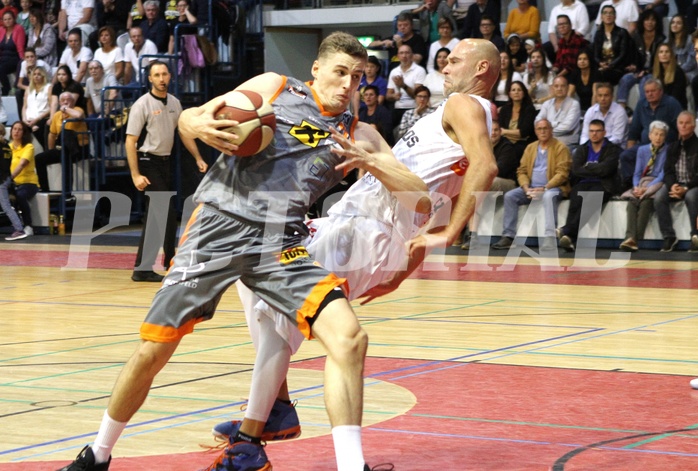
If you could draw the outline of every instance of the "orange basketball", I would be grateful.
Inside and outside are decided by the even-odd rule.
[[[276,121],[272,105],[264,100],[262,96],[256,92],[245,90],[237,90],[226,97],[226,104],[216,114],[216,119],[223,119],[239,121],[238,125],[224,130],[237,135],[237,139],[230,141],[240,148],[233,154],[242,157],[252,156],[260,152],[268,146],[272,140],[276,129]]]

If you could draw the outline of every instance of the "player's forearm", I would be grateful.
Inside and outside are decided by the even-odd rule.
[[[491,162],[487,161],[478,162],[477,164],[471,163],[465,177],[460,195],[457,201],[452,208],[450,220],[443,232],[447,240],[447,245],[452,245],[462,232],[463,229],[474,213],[477,203],[477,192],[485,192],[489,190],[495,177],[497,176],[498,170],[493,158]]]
[[[417,212],[425,214],[431,210],[431,201],[429,197],[428,189],[423,180],[413,173],[405,166],[397,162],[393,157],[382,154],[373,154],[376,158],[368,170],[397,198],[399,202],[408,208]]]

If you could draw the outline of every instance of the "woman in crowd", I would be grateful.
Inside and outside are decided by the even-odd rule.
[[[517,158],[520,159],[527,145],[535,139],[534,126],[534,122],[537,112],[533,104],[527,89],[523,82],[519,81],[513,81],[509,93],[510,101],[502,107],[499,113],[499,119],[502,136],[506,138],[513,143],[517,154]]]
[[[30,13],[30,32],[27,45],[34,48],[36,52],[37,58],[44,61],[51,67],[56,67],[58,63],[57,48],[57,41],[56,30],[49,24],[45,20],[44,13],[39,9],[32,9]]]
[[[93,58],[101,63],[104,69],[105,74],[112,74],[120,82],[123,76],[124,70],[124,62],[123,51],[116,44],[116,34],[113,28],[109,26],[104,26],[98,30],[98,40],[101,46],[95,52]]]
[[[694,46],[691,36],[686,27],[686,20],[682,15],[678,14],[671,18],[670,25],[670,29],[667,43],[670,45],[676,56],[677,63],[685,73],[687,81],[690,83],[695,76],[698,75],[698,63],[696,62]]]
[[[35,67],[31,73],[30,83],[29,88],[24,97],[24,103],[22,109],[22,121],[29,127],[33,134],[44,149],[46,148],[45,140],[46,126],[49,118],[51,89],[46,71],[40,67]]]
[[[594,103],[595,84],[599,82],[598,74],[596,66],[592,62],[591,54],[587,50],[583,50],[578,54],[577,61],[577,69],[572,72],[569,77],[569,96],[571,97],[576,93],[580,103],[581,112],[583,116],[587,109],[591,107]]]
[[[173,54],[174,50],[174,35],[176,26],[184,24],[196,24],[198,21],[197,17],[190,12],[189,7],[190,2],[187,0],[177,0],[176,7],[178,15],[174,20],[168,20],[168,24],[170,36],[169,40],[168,51],[169,54]]]
[[[50,95],[50,113],[49,120],[51,119],[58,109],[59,103],[59,98],[62,93],[66,91],[77,94],[78,98],[75,105],[86,111],[86,104],[84,88],[73,79],[72,73],[67,65],[58,66],[55,76],[56,80],[52,87]]]
[[[427,63],[427,72],[431,72],[435,70],[435,60],[437,53],[445,48],[451,51],[460,40],[457,38],[453,37],[452,23],[447,18],[443,17],[438,20],[438,31],[440,36],[438,40],[431,43]]]
[[[444,85],[445,77],[441,71],[447,64],[447,58],[450,52],[449,48],[443,47],[437,51],[433,63],[432,71],[428,73],[424,81],[423,86],[427,87],[431,93],[430,104],[431,107],[436,107],[445,99],[444,92]]]
[[[0,207],[8,218],[13,228],[13,233],[4,239],[10,241],[24,238],[29,235],[24,230],[24,225],[21,219],[11,204],[10,200],[9,191],[13,184],[11,175],[12,153],[9,143],[6,139],[6,129],[4,125],[0,123]]]
[[[627,218],[626,238],[619,246],[622,251],[634,252],[638,250],[638,242],[642,240],[649,220],[654,208],[653,196],[663,186],[664,166],[666,160],[667,148],[665,141],[669,126],[661,121],[653,121],[650,125],[649,144],[641,146],[638,150],[635,171],[633,177],[633,188],[622,194],[621,198],[628,201],[626,208]]]
[[[598,66],[599,76],[599,80],[603,82],[608,82],[613,85],[617,85],[630,62],[634,62],[634,53],[631,47],[632,40],[627,30],[616,25],[616,9],[611,5],[605,5],[601,11],[602,24],[598,27],[593,40],[593,47],[594,61]]]
[[[500,54],[500,63],[501,63],[499,80],[493,92],[494,96],[493,100],[498,109],[510,101],[509,94],[511,84],[515,81],[523,82],[523,78],[519,73],[514,71],[509,52],[503,51]]]
[[[676,57],[670,45],[666,43],[659,46],[655,55],[652,75],[662,82],[664,93],[674,97],[681,105],[683,109],[687,109],[687,96],[686,92],[687,82],[687,78],[682,68],[678,66]]]
[[[662,33],[662,25],[661,20],[651,8],[642,12],[638,21],[637,31],[632,35],[636,59],[626,68],[627,72],[620,80],[617,93],[617,102],[626,107],[630,90],[635,85],[639,83],[640,95],[644,98],[644,81],[651,75],[654,62],[654,57],[659,45],[665,41],[665,37]]]
[[[522,74],[525,70],[528,59],[528,53],[522,42],[522,41],[518,34],[512,34],[507,39],[506,50],[509,54],[514,70]]]
[[[12,87],[8,75],[13,74],[17,71],[19,63],[24,57],[24,50],[26,43],[26,35],[24,29],[15,23],[15,15],[11,10],[6,10],[2,16],[2,25],[0,28],[0,81],[3,96],[8,95]]]
[[[26,237],[26,235],[33,235],[33,231],[31,228],[31,212],[29,200],[35,196],[38,191],[38,178],[35,170],[34,151],[34,147],[31,143],[32,135],[30,130],[25,123],[18,121],[12,124],[10,148],[12,153],[12,157],[10,171],[10,177],[15,187],[16,203],[22,217],[23,229],[24,237],[20,233],[18,238]]]
[[[551,88],[555,76],[547,66],[544,53],[541,49],[536,49],[531,54],[531,70],[527,72],[523,75],[523,81],[527,87],[533,103],[536,110],[539,110],[542,104],[552,97]]]

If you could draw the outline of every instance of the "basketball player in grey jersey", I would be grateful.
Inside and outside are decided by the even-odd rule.
[[[346,273],[351,293],[368,278],[390,277],[367,293],[357,292],[351,298],[366,294],[369,300],[392,291],[424,260],[431,237],[451,245],[475,211],[475,192],[488,190],[498,171],[490,142],[490,104],[482,97],[488,97],[499,76],[499,53],[488,40],[467,39],[460,42],[449,55],[448,64],[444,69],[446,102],[433,116],[441,116],[440,120],[424,118],[393,149],[399,160],[424,179],[430,190],[452,199],[450,219],[447,225],[436,229],[428,235],[421,235],[409,241],[407,269],[390,276],[390,272],[382,272],[375,260],[361,260],[357,272]],[[339,212],[348,217],[329,218],[329,224],[323,225],[308,245],[309,251],[322,238],[326,238],[325,247],[339,246],[333,238],[339,230],[352,246],[352,238],[369,238],[376,233],[375,244],[367,244],[387,251],[391,245],[401,249],[400,236],[408,239],[414,235],[411,225],[394,223],[404,218],[395,215],[404,212],[393,203],[385,202],[385,191],[367,175],[351,188],[338,204]],[[287,385],[283,383],[276,402],[269,384],[269,374],[258,372],[269,367],[269,361],[257,362],[255,367],[245,420],[216,425],[214,435],[228,435],[245,426],[250,411],[274,409],[276,416],[265,425],[264,434],[269,439],[277,439],[300,427],[291,428],[295,414],[292,407],[284,404],[289,399]],[[278,325],[279,315],[273,319],[259,307],[246,289],[238,285],[252,335],[260,358],[272,358],[287,369],[290,358],[302,341],[291,329],[292,325]],[[339,249],[320,250],[314,255],[322,264],[333,265]],[[349,221],[350,230],[337,229],[337,221]],[[390,262],[390,255],[370,253],[385,263]],[[367,256],[360,248],[354,254]],[[265,337],[261,345],[255,337]],[[403,229],[407,234],[395,234]]]
[[[312,69],[314,81],[306,84],[272,73],[259,75],[237,88],[257,92],[274,106],[286,105],[292,94],[306,111],[306,118],[323,136],[306,149],[271,145],[252,157],[220,156],[197,193],[200,204],[189,222],[173,264],[140,329],[142,341],[124,367],[116,383],[94,445],[84,448],[74,462],[60,471],[107,471],[111,458],[111,451],[126,425],[145,400],[153,380],[172,356],[183,336],[193,331],[195,324],[211,318],[225,290],[240,278],[258,295],[287,317],[310,338],[315,336],[327,350],[325,397],[334,437],[343,445],[336,459],[340,470],[363,471],[365,466],[361,444],[361,423],[363,403],[363,366],[368,340],[342,290],[345,281],[324,269],[309,256],[302,244],[302,235],[285,229],[300,228],[313,197],[332,188],[346,170],[358,168],[376,175],[391,190],[414,196],[413,207],[426,212],[431,204],[424,183],[394,158],[388,145],[370,125],[353,122],[347,108],[358,87],[366,62],[366,51],[354,37],[345,33],[333,33],[323,41]],[[228,140],[235,137],[222,130],[238,124],[232,120],[215,120],[216,111],[225,104],[225,96],[182,112],[178,126],[184,145],[191,149],[198,137],[229,155],[238,149]],[[208,471],[267,471],[272,469],[257,433],[253,430],[238,432]],[[288,185],[290,207],[267,211],[274,224],[267,224],[265,210],[278,202],[268,189],[279,183]],[[277,127],[276,144],[283,142],[284,125]],[[336,125],[346,137],[335,133],[333,141],[328,125]],[[273,387],[278,390],[284,374]],[[357,146],[350,146],[350,139],[356,139]]]

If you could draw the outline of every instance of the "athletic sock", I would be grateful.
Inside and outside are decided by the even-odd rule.
[[[361,427],[357,425],[345,425],[332,428],[332,433],[337,463],[338,471],[364,471],[364,461],[361,438]]]
[[[105,410],[102,422],[96,439],[92,446],[92,450],[95,458],[95,464],[103,463],[108,461],[112,450],[126,426],[128,422],[119,422],[112,419]]]

